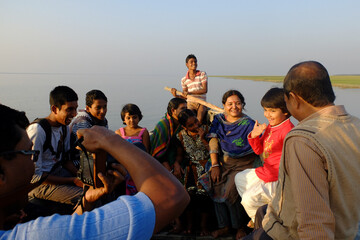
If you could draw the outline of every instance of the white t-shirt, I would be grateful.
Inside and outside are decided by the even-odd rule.
[[[27,129],[27,133],[30,139],[33,143],[33,150],[39,150],[40,152],[38,160],[35,163],[35,173],[32,182],[37,182],[41,177],[44,172],[49,172],[56,162],[61,161],[62,153],[62,143],[65,144],[65,151],[70,151],[70,133],[69,128],[70,127],[66,126],[67,132],[65,139],[65,143],[61,141],[63,134],[62,127],[51,127],[51,144],[55,152],[59,152],[58,156],[52,154],[49,148],[43,153],[43,146],[45,142],[46,138],[46,134],[44,130],[38,123],[35,123],[30,125]]]

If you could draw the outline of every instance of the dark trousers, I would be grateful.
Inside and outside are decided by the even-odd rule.
[[[264,205],[258,209],[256,213],[255,218],[254,231],[250,234],[244,237],[243,240],[272,240],[272,239],[264,230],[262,226],[262,221],[266,213],[267,205]]]
[[[225,201],[224,203],[220,203],[214,202],[216,217],[217,217],[218,225],[219,228],[230,227],[230,226],[235,229],[239,229],[243,227],[246,227],[246,225],[250,219],[247,214],[241,203],[241,199],[240,197],[234,202],[236,203],[230,204],[229,202]]]

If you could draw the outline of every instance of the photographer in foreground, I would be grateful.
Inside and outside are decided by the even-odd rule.
[[[159,163],[149,155],[124,140],[113,132],[101,127],[96,126],[90,129],[83,129],[78,131],[78,137],[84,137],[83,144],[91,153],[101,149],[111,154],[126,168],[132,177],[139,192],[134,196],[121,196],[115,201],[89,212],[83,212],[79,207],[74,215],[55,215],[16,225],[13,229],[6,231],[0,230],[0,239],[139,239],[150,239],[153,233],[158,231],[181,213],[189,202],[189,197],[179,182]],[[27,135],[25,129],[29,122],[24,113],[12,109],[0,104],[0,128],[1,132],[0,141],[0,229],[5,229],[9,219],[21,221],[21,216],[18,212],[27,204],[27,194],[31,187],[30,181],[34,172],[34,165],[31,159],[32,154],[36,156],[36,151],[32,150],[32,144]],[[99,178],[103,180],[104,187],[89,190],[83,200],[84,211],[91,209],[91,203],[96,200],[109,190],[110,179],[99,173]],[[113,171],[115,178],[119,179],[120,173]],[[121,172],[120,166],[112,165]]]

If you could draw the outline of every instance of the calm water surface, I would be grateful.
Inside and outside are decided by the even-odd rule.
[[[29,119],[32,120],[37,117],[46,117],[49,113],[49,93],[55,86],[62,85],[66,85],[72,88],[78,93],[79,99],[79,109],[85,108],[85,93],[92,89],[99,89],[103,91],[108,98],[108,110],[107,117],[110,129],[114,130],[122,126],[122,122],[120,116],[120,111],[123,105],[127,103],[134,103],[139,106],[144,116],[139,125],[152,130],[159,119],[165,114],[168,101],[173,97],[169,92],[164,90],[164,86],[180,88],[180,80],[182,76],[170,75],[102,75],[70,74],[0,74],[0,102],[13,108],[25,111]],[[246,114],[260,122],[266,122],[260,102],[261,98],[270,87],[280,87],[283,85],[278,83],[260,82],[248,80],[237,80],[209,77],[209,90],[207,96],[207,101],[221,107],[221,99],[224,92],[230,89],[237,89],[244,95],[246,104]],[[356,102],[360,102],[360,89],[343,89],[335,88],[336,100],[335,104],[343,104],[350,113],[360,118],[360,112]]]

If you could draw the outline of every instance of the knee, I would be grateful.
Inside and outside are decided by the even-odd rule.
[[[234,178],[236,186],[240,186],[241,184],[244,180],[242,173],[243,172],[240,172],[235,175],[235,180]]]
[[[249,205],[249,202],[251,202],[251,195],[247,192],[249,191],[245,191],[242,195],[241,198],[242,196],[241,203],[244,207],[245,206]]]

